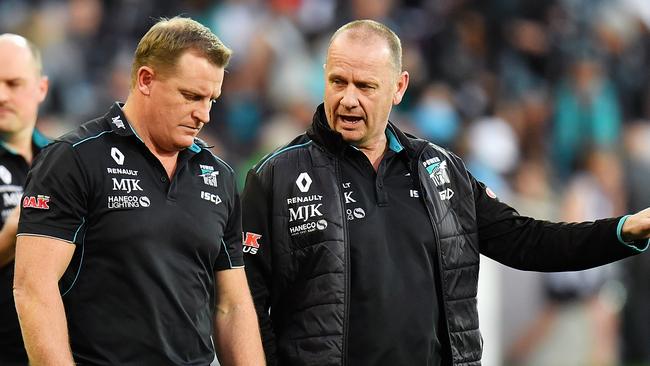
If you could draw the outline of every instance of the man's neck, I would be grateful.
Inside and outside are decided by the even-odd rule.
[[[357,146],[358,149],[364,153],[369,160],[375,171],[377,171],[384,155],[388,147],[387,138],[383,135],[376,143],[361,147]]]
[[[133,107],[134,103],[129,103],[128,98],[122,110],[129,124],[134,131],[153,155],[160,161],[170,178],[173,176],[176,166],[179,151],[167,151],[161,148],[154,142],[146,125],[139,122],[146,120],[139,109]]]
[[[23,157],[27,163],[31,164],[33,157],[32,140],[33,128],[29,129],[26,129],[17,133],[9,135],[5,135],[1,136],[3,144],[13,152]]]

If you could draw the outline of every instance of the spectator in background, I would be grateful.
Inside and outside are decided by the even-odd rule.
[[[620,140],[622,118],[615,86],[609,80],[597,55],[592,53],[582,53],[574,57],[569,66],[567,75],[560,83],[555,92],[555,113],[554,117],[551,147],[553,151],[553,163],[563,178],[567,178],[570,173],[575,169],[577,160],[582,152],[590,148],[605,149],[612,149]]]
[[[544,274],[543,279],[546,298],[546,305],[510,350],[509,359],[514,364],[534,364],[538,362],[542,364],[603,365],[612,366],[616,364],[618,357],[617,337],[618,315],[618,300],[602,296],[603,286],[613,279],[614,264],[578,272],[564,272]],[[608,151],[597,151],[589,151],[581,160],[580,168],[570,181],[564,196],[561,220],[569,222],[592,220],[602,217],[620,215],[624,210],[622,170],[616,155]],[[559,342],[549,342],[553,338]],[[580,322],[583,317],[587,322]]]
[[[48,78],[42,74],[42,64],[40,52],[31,42],[21,36],[3,33],[0,37],[0,101],[0,191],[2,195],[0,202],[0,274],[0,364],[5,366],[18,365],[27,365],[28,361],[23,342],[12,293],[16,236],[21,197],[28,170],[34,157],[48,142],[35,128],[39,104],[45,99],[48,89]]]

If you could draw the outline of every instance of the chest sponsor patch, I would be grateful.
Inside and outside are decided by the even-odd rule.
[[[312,183],[312,179],[309,175],[308,173],[304,172],[299,174],[298,178],[296,180],[296,184],[300,191],[304,193],[308,192],[310,187]]]
[[[140,208],[144,208],[149,207],[151,203],[150,199],[146,196],[132,196],[134,195],[116,196],[107,196],[107,207],[110,209]]]
[[[428,173],[430,178],[433,180],[434,184],[438,187],[451,183],[448,172],[447,161],[443,161],[439,162],[435,162],[425,167]]]
[[[204,184],[214,187],[218,187],[217,175],[218,176],[219,175],[219,171],[215,170],[213,166],[200,164],[200,168],[201,172],[199,176],[203,178]]]
[[[1,180],[3,184],[7,185],[11,184],[12,180],[12,175],[10,171],[3,165],[0,165],[0,182]]]

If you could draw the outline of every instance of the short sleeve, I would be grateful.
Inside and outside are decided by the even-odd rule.
[[[21,202],[22,207],[17,235],[32,235],[49,237],[73,243],[77,242],[79,234],[86,220],[88,188],[80,160],[72,145],[62,142],[58,142],[49,146],[38,155],[27,177],[23,198]]]
[[[221,248],[215,263],[215,270],[217,271],[235,268],[242,268],[244,265],[242,247],[242,240],[241,207],[240,199],[233,179],[231,194],[233,198],[233,204],[223,236],[221,240]]]

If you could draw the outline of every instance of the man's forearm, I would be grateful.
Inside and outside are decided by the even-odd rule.
[[[67,325],[64,309],[58,287],[54,286],[53,288],[42,289],[38,291],[31,291],[17,287],[14,290],[15,302],[25,345],[29,357],[30,365],[35,366],[45,365],[50,366],[72,366],[74,363],[69,344]]]
[[[257,317],[252,303],[239,305],[227,310],[220,310],[218,307],[215,314],[215,342],[219,356],[220,363],[224,366],[241,366],[248,365],[252,366],[265,365],[264,355],[257,321]]]

